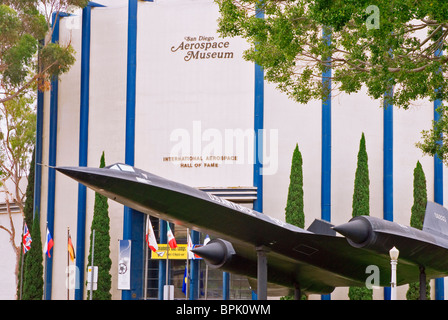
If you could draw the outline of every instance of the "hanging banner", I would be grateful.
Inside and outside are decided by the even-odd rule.
[[[187,249],[188,245],[186,244],[179,244],[178,243],[177,248],[173,249],[170,248],[168,253],[168,259],[171,260],[186,260],[188,255],[187,253]],[[158,244],[158,250],[155,252],[151,251],[151,259],[160,260],[166,260],[167,258],[167,248],[169,248],[166,244]],[[202,258],[195,254],[189,259],[198,260],[202,259]],[[200,247],[203,245],[193,245],[193,248]]]
[[[187,244],[179,244],[178,243],[177,248],[173,249],[169,248],[167,244],[158,244],[158,250],[155,252],[151,251],[151,259],[166,260],[166,259],[173,260],[186,260],[187,258]],[[168,258],[167,256],[168,253]]]
[[[130,281],[131,247],[131,240],[119,240],[119,251],[118,274],[118,290],[130,290]]]

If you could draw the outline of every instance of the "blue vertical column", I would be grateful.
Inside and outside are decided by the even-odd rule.
[[[393,89],[385,94],[385,99],[383,113],[383,176],[384,174],[383,183],[383,218],[389,221],[393,221],[393,106],[388,99],[391,99],[393,94]]]
[[[264,120],[264,72],[262,67],[256,64],[255,63],[254,78],[254,144],[254,160],[253,183],[257,190],[257,198],[254,202],[254,210],[261,212],[263,211],[263,175],[262,171],[263,163],[263,142]],[[263,15],[261,11],[257,16],[262,19]]]
[[[331,65],[329,64],[325,69],[322,75],[322,81],[323,89],[326,94],[322,100],[322,132],[321,177],[321,218],[326,221],[331,222],[331,152],[332,140],[331,117],[331,78],[332,74]],[[327,45],[331,46],[331,31],[327,28],[324,27],[322,36]],[[331,300],[331,294],[321,296],[321,300]]]
[[[36,122],[35,159],[35,174],[33,208],[33,219],[36,218],[36,213],[40,218],[41,194],[42,170],[42,144],[43,122],[44,96],[44,92],[38,88],[37,93],[37,99]],[[40,41],[40,44],[43,44],[43,41]]]
[[[253,204],[253,209],[258,212],[263,213],[263,177],[262,172],[263,168],[263,141],[264,119],[264,72],[262,67],[256,64],[255,65],[254,113],[254,161],[253,180],[253,184],[257,189],[257,197]],[[226,300],[229,296],[229,274],[225,271],[223,274],[223,299]],[[252,295],[254,300],[258,300],[255,290]]]
[[[254,113],[254,157],[253,180],[253,184],[257,189],[257,197],[253,204],[253,209],[258,212],[263,212],[263,177],[262,173],[263,161],[263,139],[264,117],[264,72],[261,66],[255,64],[255,90]],[[229,285],[223,285],[223,297],[229,297]],[[228,274],[224,271],[223,276],[224,284],[227,284]],[[253,294],[253,299],[257,300],[255,291]]]
[[[434,158],[434,202],[439,203],[437,204],[443,205],[443,163],[441,159],[436,155]],[[444,278],[435,279],[435,300],[444,300]],[[439,121],[440,115],[437,110],[441,106],[442,102],[439,98],[434,101],[434,121]],[[444,53],[439,49],[435,52],[435,56],[440,56]]]
[[[54,76],[51,81],[50,102],[49,133],[49,139],[48,182],[47,205],[47,226],[54,240],[55,240],[54,227],[55,201],[55,184],[56,172],[54,168],[56,165],[57,141],[58,113],[58,77]],[[49,257],[45,255],[45,286],[44,297],[47,301],[51,299],[52,285],[52,278],[53,256]],[[53,13],[52,19],[53,33],[51,39],[51,43],[57,43],[59,40],[59,22],[62,17],[69,16],[65,13],[60,12],[56,13]],[[47,231],[43,231],[44,235]]]
[[[82,11],[82,24],[81,65],[80,100],[80,118],[79,141],[79,158],[78,163],[80,167],[86,167],[88,156],[88,136],[89,114],[89,90],[90,68],[90,48],[91,26],[91,7],[103,6],[89,1],[87,6]],[[84,276],[85,254],[86,198],[86,188],[83,184],[78,184],[78,198],[77,221],[76,265],[80,272],[76,272],[78,278],[75,283],[79,284],[75,290],[75,300],[82,300],[84,291]]]
[[[254,202],[254,211],[263,212],[263,175],[262,171],[263,163],[263,141],[264,119],[264,72],[261,66],[255,64],[255,70],[254,115],[254,140],[255,144],[254,149],[254,162],[253,183],[257,190],[257,198]]]
[[[135,120],[136,98],[136,83],[137,27],[137,18],[138,0],[129,0],[128,5],[128,25],[127,60],[126,106],[125,154],[125,163],[134,167],[135,159]],[[125,206],[123,216],[123,240],[131,240],[131,253],[130,290],[122,290],[122,300],[140,299],[143,295],[144,267],[144,215],[140,212],[134,210]]]
[[[322,74],[322,79],[323,89],[326,94],[322,101],[322,143],[321,182],[321,218],[326,221],[331,222],[331,147],[332,143],[331,120],[331,78],[332,72],[330,64]],[[327,28],[323,28],[323,38],[327,45],[331,45],[331,33]]]
[[[434,202],[439,203],[437,204],[443,205],[443,163],[441,159],[436,155],[434,158]],[[435,281],[435,300],[444,300],[444,278],[436,278]],[[441,100],[435,100],[434,105],[434,120],[438,121],[441,115],[437,112],[437,108],[441,105]]]
[[[393,221],[393,105],[389,102],[393,95],[393,87],[390,91],[385,93],[385,96],[383,110],[383,218],[389,221]],[[384,287],[384,300],[391,300],[391,294],[390,287]]]
[[[166,269],[168,265],[166,260],[159,260],[158,291],[158,298],[159,300],[163,300],[163,289],[167,279],[166,278]],[[166,244],[168,243],[167,238],[167,224],[168,222],[161,220],[160,221],[160,231],[159,233],[160,237],[159,242],[162,244]]]
[[[259,213],[263,212],[263,146],[264,116],[264,71],[262,67],[256,64],[254,66],[254,145],[254,156],[253,179],[253,184],[257,189],[257,196],[252,208]],[[229,274],[223,272],[223,298],[229,297]],[[264,14],[263,10],[257,10],[256,17],[262,19],[264,18]],[[253,300],[257,300],[257,296],[255,292],[252,293]]]
[[[200,267],[200,260],[192,260],[188,261],[187,259],[187,263],[190,262],[190,288],[189,299],[192,300],[198,300],[199,298],[199,289]],[[199,243],[200,239],[200,233],[196,231],[192,230],[191,233],[191,239],[193,244],[195,244]]]
[[[223,272],[223,298],[221,299],[225,300],[229,300],[230,298],[230,273],[226,272]],[[256,293],[252,293],[255,295],[256,297]]]

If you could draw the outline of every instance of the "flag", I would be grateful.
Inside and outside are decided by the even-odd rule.
[[[72,243],[70,233],[68,236],[68,251],[70,259],[73,262],[75,259],[75,251]]]
[[[167,223],[167,233],[168,243],[170,248],[173,249],[177,248],[177,243],[175,238],[170,228],[169,223]]]
[[[185,267],[183,281],[184,279],[182,286],[182,291],[186,296],[187,284],[188,280],[187,267]]]
[[[210,238],[208,234],[207,234],[204,240],[204,245],[203,243],[204,246],[207,245],[207,244],[210,240]]]
[[[53,246],[53,240],[47,225],[46,236],[45,252],[49,258],[51,258],[50,251]]]
[[[154,252],[156,252],[158,250],[158,246],[153,229],[152,225],[150,221],[150,217],[148,215],[147,220],[146,241],[149,248]]]
[[[193,249],[193,244],[191,238],[190,233],[188,233],[187,246],[187,255],[188,259],[195,259],[195,255],[194,254],[191,250]]]
[[[29,230],[26,223],[25,222],[23,233],[23,241],[22,239],[23,245],[23,253],[27,253],[26,252],[31,249],[30,248],[32,240]]]

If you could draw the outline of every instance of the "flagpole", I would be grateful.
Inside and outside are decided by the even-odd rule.
[[[25,219],[23,219],[22,237],[22,250],[21,267],[21,272],[20,289],[20,295],[19,300],[22,300],[22,296],[23,282],[23,271],[24,257],[25,253],[22,251],[24,251],[23,246],[23,240],[25,224]]]
[[[166,300],[169,300],[170,296],[169,281],[169,248],[170,250],[169,243],[169,239],[168,233],[170,229],[168,220],[167,222],[166,220],[167,230],[167,239],[166,244],[167,248],[166,265]]]
[[[169,222],[167,220],[167,250],[166,275],[167,294],[170,294],[169,281],[169,271],[168,273],[169,265],[169,256],[170,248],[171,248],[175,249],[177,246],[175,238],[169,226]],[[168,299],[170,299],[170,295],[168,295]],[[173,293],[173,299],[174,297],[174,291]]]
[[[150,219],[150,215],[146,215],[146,237],[145,256],[145,264],[144,271],[145,269],[144,280],[144,293],[143,297],[145,301],[147,298],[147,288],[148,270],[148,249],[149,245],[148,232],[149,232],[148,225],[148,219]]]
[[[90,292],[90,300],[93,300],[93,282],[94,276],[93,278],[94,272],[94,266],[93,268],[94,260],[94,252],[95,234],[95,229],[93,229],[92,241],[91,248],[91,274]]]
[[[205,300],[207,300],[208,283],[208,266],[206,263],[206,268],[205,283]]]
[[[184,281],[186,280],[186,300],[188,300],[188,294],[190,289],[189,282],[189,260],[190,256],[189,247],[189,239],[190,231],[188,227],[187,229],[187,250],[186,267],[186,279],[184,279]]]
[[[20,289],[20,296],[19,300],[22,300],[23,281],[23,274],[24,258],[24,254],[22,249],[21,267],[21,272]]]
[[[149,247],[148,243],[146,243],[145,250],[145,255],[146,259],[145,260],[145,264],[144,285],[144,300],[148,299],[147,298],[147,291],[148,273],[148,266],[149,252],[148,247]],[[147,219],[151,218],[149,217],[151,216],[147,215]]]
[[[66,269],[67,279],[66,285],[67,287],[67,300],[71,300],[69,298],[69,252],[68,248],[69,238],[70,237],[69,232],[69,227],[67,227],[67,271]]]
[[[167,299],[165,300],[169,300],[170,298],[170,294],[169,281],[168,276],[169,278],[169,250],[170,248],[168,243],[167,242],[167,246],[166,269],[166,291]]]
[[[169,244],[168,242],[169,240],[167,235],[166,244],[166,259],[165,276],[166,294],[166,300],[169,300],[169,290],[168,273],[168,260]],[[167,229],[166,227],[167,233],[170,227],[168,224],[168,221],[166,221],[166,222]]]
[[[46,301],[47,297],[47,276],[46,276],[45,275],[44,287],[44,298]],[[48,258],[48,254],[45,254],[44,273],[46,275],[47,273],[47,266],[48,268],[47,262]],[[47,242],[48,222],[48,220],[46,223],[46,226],[45,246]]]
[[[188,300],[190,288],[189,273],[189,261],[188,252],[187,252],[186,269],[186,279],[183,280],[186,280],[186,300]]]
[[[207,300],[208,292],[208,275],[209,267],[207,263],[206,264],[205,284],[205,300]],[[210,241],[209,237],[207,234],[204,240],[204,246]]]

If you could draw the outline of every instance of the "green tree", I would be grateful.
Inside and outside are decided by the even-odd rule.
[[[35,171],[35,150],[33,149],[30,165],[29,163],[29,172],[27,176],[27,182],[28,180],[27,187],[25,193],[24,209],[23,210],[24,214],[24,218],[27,224],[28,225],[32,226],[33,225],[34,205],[34,193]]]
[[[362,215],[369,215],[370,213],[369,193],[370,183],[368,165],[365,136],[363,132],[361,137],[357,159],[357,167],[355,175],[354,190],[352,204],[352,216],[354,217]],[[372,300],[372,291],[366,287],[349,287],[349,298],[352,300]]]
[[[0,118],[3,122],[0,131],[0,178],[3,186],[5,181],[9,181],[13,183],[13,188],[5,189],[4,192],[9,196],[10,202],[15,202],[23,213],[25,194],[20,187],[20,183],[22,179],[27,178],[30,168],[30,162],[34,148],[35,138],[36,115],[33,106],[34,98],[21,95],[16,98],[0,104]],[[26,221],[31,223],[33,221]]]
[[[354,192],[352,202],[352,216],[369,215],[370,213],[370,190],[369,192],[370,184],[368,164],[368,157],[366,149],[366,142],[364,133],[363,132],[360,140],[359,149],[357,157],[357,167],[355,175]]]
[[[285,211],[285,218],[286,222],[292,224],[301,228],[304,228],[305,221],[304,210],[304,203],[303,180],[303,176],[302,165],[303,165],[301,152],[300,152],[297,144],[293,153],[290,176],[290,183],[288,192],[287,203]]]
[[[24,265],[23,289],[22,296],[22,300],[42,300],[44,283],[43,278],[43,253],[41,237],[39,214],[36,214],[32,225],[31,234],[32,239],[31,248],[25,255],[26,257]]]
[[[108,206],[107,197],[95,192],[94,213],[91,228],[90,243],[92,243],[93,237],[93,230],[95,230],[94,253],[94,265],[98,267],[98,278],[97,289],[93,293],[93,300],[111,300],[111,278],[110,269],[112,263],[110,257],[110,221],[108,211]],[[100,168],[105,167],[105,157],[103,151],[100,162]],[[90,247],[88,260],[90,264],[92,255],[91,246]],[[88,298],[90,298],[90,293],[88,290]]]
[[[40,41],[52,33],[51,22],[52,14],[70,10],[71,8],[82,7],[88,4],[88,0],[4,0],[0,4],[0,103],[14,99],[23,93],[28,94],[39,85],[41,89],[48,89],[51,77],[67,72],[74,62],[74,51],[70,44],[67,45]]]
[[[424,218],[426,209],[427,201],[427,197],[426,180],[424,172],[422,166],[419,161],[418,161],[416,166],[414,170],[413,191],[413,196],[414,200],[413,205],[411,209],[411,213],[410,226],[421,230],[423,227]],[[406,298],[409,300],[419,300],[420,296],[419,292],[420,286],[419,282],[409,284],[409,288],[406,294]],[[429,281],[427,281],[426,286],[426,299],[430,301],[430,288]]]
[[[445,101],[448,97],[448,83],[446,75],[448,70],[448,56],[439,54],[447,45],[448,2],[444,0],[375,0],[216,0],[220,9],[219,31],[222,36],[241,36],[251,45],[244,55],[246,59],[255,62],[264,68],[266,80],[276,84],[278,88],[299,103],[306,103],[312,99],[319,99],[327,94],[322,82],[322,73],[329,63],[332,68],[332,87],[346,93],[358,92],[365,87],[370,97],[381,100],[386,99],[397,107],[408,108],[412,102],[422,98]],[[448,132],[448,109],[444,105],[440,110],[442,122],[427,133],[425,150],[439,149],[437,153],[448,162],[447,140],[442,144],[435,143],[441,138],[437,131]],[[322,38],[322,34],[324,27],[331,31],[331,44]],[[385,96],[392,86],[395,93],[391,96]],[[260,13],[264,13],[264,17],[260,19]]]
[[[51,78],[68,71],[75,61],[73,48],[68,44],[52,43],[41,40],[52,35],[51,16],[55,13],[85,6],[88,0],[5,0],[0,2],[0,120],[2,124],[0,131],[0,191],[5,194],[9,218],[9,225],[0,225],[0,229],[6,231],[9,235],[11,245],[16,254],[16,272],[18,276],[21,254],[20,244],[16,244],[16,231],[23,229],[14,225],[10,208],[12,204],[17,205],[25,217],[28,227],[32,230],[33,221],[24,211],[24,200],[26,196],[21,188],[21,183],[27,176],[35,135],[35,116],[34,103],[37,89],[48,90]],[[14,186],[6,188],[6,181]]]
[[[290,176],[290,183],[288,191],[287,204],[285,210],[285,221],[290,224],[294,225],[303,229],[305,224],[304,205],[303,178],[303,164],[301,152],[299,150],[297,143],[293,153]],[[281,298],[284,300],[292,300],[294,296],[286,296]],[[301,300],[306,300],[307,296],[303,294]]]
[[[433,126],[431,129],[422,131],[422,135],[423,139],[416,144],[423,152],[425,154],[432,156],[438,156],[442,161],[446,165],[448,165],[448,106],[442,104],[437,110],[439,117],[438,121],[433,121]]]
[[[24,213],[24,221],[29,228],[31,234],[33,225],[34,218],[33,220],[34,202],[34,178],[35,152],[33,151],[32,157],[29,170],[28,178],[28,182],[25,194],[25,201],[23,213]],[[18,274],[22,274],[22,267],[24,268],[25,262],[28,255],[23,256],[23,250],[20,250],[20,261],[23,261],[23,264],[19,264],[18,270]],[[21,294],[20,292],[21,288],[21,279],[22,278],[18,277],[17,297],[20,298]],[[23,240],[22,245],[23,247]]]
[[[30,162],[31,157],[34,146],[35,130],[35,116],[33,108],[31,104],[34,100],[24,95],[20,95],[15,98],[0,104],[0,119],[2,123],[0,130],[0,190],[4,195],[7,211],[9,218],[9,225],[6,223],[0,225],[0,229],[8,233],[10,238],[10,244],[16,255],[16,265],[15,270],[17,282],[18,278],[22,252],[20,242],[16,244],[16,232],[22,233],[22,225],[16,226],[12,217],[14,213],[11,209],[14,205],[18,207],[19,211],[23,214],[29,228],[31,230],[33,222],[32,213],[32,206],[27,208],[27,212],[24,211],[24,204],[26,196],[25,192],[21,186],[31,173]]]

